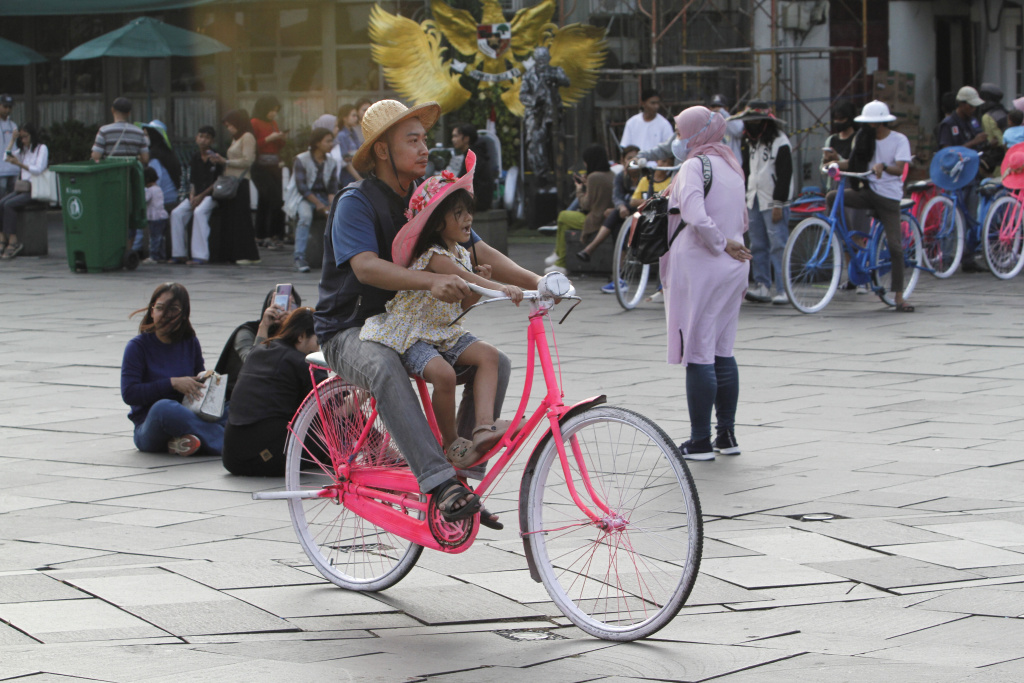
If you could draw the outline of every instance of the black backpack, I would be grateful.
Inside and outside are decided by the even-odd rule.
[[[629,244],[633,258],[644,264],[657,263],[662,255],[668,252],[672,244],[685,227],[682,221],[675,233],[669,238],[668,231],[669,215],[678,213],[678,209],[669,209],[669,198],[657,193],[642,206],[640,216],[632,230]],[[701,161],[704,186],[704,195],[706,198],[712,184],[712,171],[709,158],[704,154],[697,157]]]

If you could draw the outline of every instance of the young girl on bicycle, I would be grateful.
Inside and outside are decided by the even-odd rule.
[[[403,290],[388,302],[385,313],[367,319],[360,333],[360,340],[377,342],[399,351],[404,366],[411,374],[421,377],[433,386],[432,402],[446,456],[455,467],[468,467],[481,457],[509,428],[509,421],[495,420],[494,407],[497,388],[498,350],[451,322],[479,298],[476,294],[460,302],[446,303],[434,298],[429,291]],[[472,183],[476,157],[471,150],[466,159],[467,174],[458,179],[447,171],[426,181],[412,196],[406,216],[409,220],[397,235],[392,246],[392,258],[395,263],[416,270],[458,275],[468,282],[503,292],[518,304],[523,292],[517,287],[489,281],[490,266],[480,265],[474,273],[469,253],[463,244],[472,245],[478,238],[471,230],[474,206]],[[470,439],[458,437],[456,426],[455,393],[456,377],[455,365],[475,367],[474,404],[477,423]]]

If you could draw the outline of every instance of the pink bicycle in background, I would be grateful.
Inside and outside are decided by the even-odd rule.
[[[528,312],[528,354],[523,394],[512,423],[522,428],[510,430],[479,462],[494,461],[475,491],[484,500],[535,432],[539,438],[525,461],[519,495],[520,534],[532,579],[542,583],[560,610],[579,628],[599,638],[626,641],[646,637],[669,623],[688,598],[697,577],[703,544],[700,504],[690,472],[672,440],[652,420],[627,409],[605,405],[604,395],[566,404],[563,399],[555,344],[549,344],[544,322],[559,300],[578,299],[565,276],[553,272],[542,280],[538,290],[524,292],[524,307]],[[297,411],[289,427],[285,491],[252,494],[256,499],[288,499],[293,526],[309,559],[328,580],[348,590],[379,591],[396,584],[413,568],[424,547],[454,554],[470,549],[479,528],[479,515],[457,522],[445,522],[430,496],[423,494],[378,414],[373,396],[335,375],[317,385]],[[538,357],[546,391],[535,411],[526,415]],[[415,379],[434,437],[441,442],[425,382]],[[468,309],[509,299],[498,292],[469,285],[486,298]],[[319,353],[306,359],[317,367],[326,365]]]

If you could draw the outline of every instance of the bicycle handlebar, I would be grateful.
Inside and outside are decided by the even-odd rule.
[[[568,278],[560,273],[555,272],[546,274],[541,280],[537,290],[523,290],[523,300],[529,300],[571,298],[575,296],[575,290]],[[467,282],[468,287],[475,293],[488,297],[487,301],[496,300],[509,300],[509,297],[502,292]]]
[[[629,162],[628,168],[632,170],[660,170],[664,172],[671,173],[681,169],[682,164],[668,167],[658,166],[656,162],[647,160],[643,158],[638,158]]]
[[[849,177],[863,179],[868,179],[875,176],[874,171],[857,172],[841,171],[836,163],[831,163],[822,169],[828,176],[834,180],[838,180],[839,177]]]

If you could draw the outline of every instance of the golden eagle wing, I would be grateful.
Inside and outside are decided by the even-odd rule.
[[[606,56],[605,30],[601,28],[582,24],[572,24],[555,31],[549,46],[552,66],[562,67],[572,84],[559,90],[564,104],[572,104],[578,101],[595,86],[599,76],[598,71],[603,64]]]
[[[555,0],[544,0],[535,6],[519,10],[514,16],[511,23],[512,36],[511,43],[511,48],[514,54],[519,57],[530,54],[541,41],[543,28],[550,22],[556,7]]]
[[[372,57],[382,67],[388,83],[401,95],[416,104],[436,100],[444,113],[461,107],[469,98],[471,94],[459,84],[458,76],[450,70],[450,60],[445,60],[440,34],[431,22],[425,22],[422,26],[407,18],[390,14],[375,4],[371,12],[369,27]]]
[[[478,54],[477,33],[478,21],[467,11],[453,8],[441,0],[431,0],[430,7],[434,22],[443,35],[455,49],[459,53],[468,57],[474,57]]]

